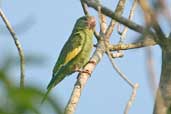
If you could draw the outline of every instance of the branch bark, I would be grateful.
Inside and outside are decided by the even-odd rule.
[[[73,90],[69,101],[65,109],[65,110],[64,114],[74,114],[75,110],[81,95],[81,91],[82,92],[85,85],[88,80],[88,78],[91,76],[86,73],[82,73],[78,75],[78,77],[77,82],[76,82]],[[96,64],[89,63],[85,66],[84,70],[88,70],[87,69],[92,73],[96,66],[100,61],[102,59],[103,55],[105,52],[104,45],[103,41],[99,41],[98,45],[91,59],[89,60],[95,62]]]
[[[101,7],[101,12],[107,16],[108,16],[113,19],[128,27],[133,30],[140,33],[144,33],[145,29],[145,28],[140,25],[133,22],[128,19],[127,19],[120,15],[118,15],[106,7],[105,7],[100,4],[98,4],[89,0],[83,0],[83,2],[85,2],[88,6],[93,8],[97,11],[98,11],[98,7]]]
[[[77,81],[75,84],[74,88],[69,101],[68,102],[67,106],[66,106],[64,114],[74,114],[75,110],[81,95],[81,91],[82,92],[85,85],[87,81],[90,76],[88,74],[82,73],[83,74],[79,74]],[[91,72],[93,72],[93,71],[98,63],[99,63],[103,56],[105,52],[105,47],[104,40],[100,37],[102,36],[97,35],[97,32],[95,35],[98,41],[98,43],[95,51],[91,59],[89,60],[94,62],[97,64],[93,64],[89,63],[85,66],[84,70],[88,70],[87,69]],[[106,28],[105,25],[106,27],[105,17],[102,16],[104,15],[100,15],[100,18],[103,18],[104,24],[100,23],[101,25],[101,32],[103,32],[104,34]],[[89,13],[84,11],[87,11],[86,7],[82,5],[83,6],[84,13],[87,14]],[[83,5],[82,1],[84,0],[81,0],[81,2]]]
[[[162,50],[162,69],[160,81],[159,86],[157,93],[155,102],[155,106],[153,114],[171,114],[171,72],[170,74],[171,70],[171,39],[165,39],[163,43],[163,46],[161,46]]]
[[[149,4],[147,0],[138,0],[141,7],[143,11],[145,16],[145,19],[147,26],[151,27],[149,26],[153,27],[156,33],[156,35],[159,37],[156,37],[156,40],[158,40],[160,45],[162,45],[163,39],[166,38],[163,31],[162,30],[157,20],[157,17],[155,11],[153,11]]]
[[[123,50],[135,49],[149,46],[153,46],[157,44],[153,39],[147,38],[146,40],[146,38],[143,40],[138,42],[127,44],[122,44],[110,45],[109,47],[110,51],[114,51]]]
[[[112,33],[114,29],[114,27],[117,22],[115,20],[111,19],[110,23],[106,31],[105,35],[107,40],[109,40]],[[115,11],[117,15],[122,15],[125,7],[126,1],[127,0],[120,0],[118,3],[117,8],[116,7]]]
[[[98,3],[93,2],[89,0],[81,0],[84,2],[90,7],[94,8],[97,12],[98,11],[98,7],[101,7],[101,12],[105,15],[113,19],[122,24],[126,26],[130,29],[134,30],[134,31],[142,34],[146,36],[151,35],[156,42],[158,42],[157,38],[158,36],[156,34],[149,30],[149,28],[145,28],[142,26],[134,22],[129,20],[129,19],[124,18],[123,16],[119,15],[115,12],[112,11],[106,7]]]
[[[100,6],[100,12],[101,12],[107,16],[108,16],[135,31],[140,33],[146,37],[150,37],[151,38],[147,38],[139,42],[128,44],[122,44],[112,45],[110,44],[108,48],[109,48],[110,51],[125,50],[139,48],[143,47],[150,46],[157,44],[158,43],[154,40],[156,36],[152,32],[145,30],[147,29],[143,27],[121,16],[113,12],[107,8],[97,3],[86,0],[80,0],[85,3],[89,6],[94,8],[94,9],[98,11]],[[72,94],[68,103],[65,109],[65,114],[74,114],[75,110],[80,98],[82,92],[85,85],[88,80],[89,76],[90,78],[89,74],[84,73],[80,73],[82,74],[79,74],[77,81],[75,84]],[[100,34],[98,36],[98,43],[95,51],[90,61],[94,61],[96,64],[89,63],[85,66],[84,70],[88,70],[92,73],[94,70],[97,64],[99,63],[103,56],[106,51],[105,41],[104,40],[106,39],[102,39],[106,36],[104,34],[101,36],[99,36]],[[131,102],[131,104],[134,99],[134,95],[136,94],[132,94],[132,96],[129,101],[126,109],[129,109],[130,105],[130,101]],[[106,32],[108,31],[103,31],[103,33]],[[127,114],[127,110],[125,110],[126,112]],[[112,27],[114,27],[113,24]],[[148,34],[145,34],[146,33]]]
[[[25,74],[24,76],[25,70],[25,65],[24,52],[20,43],[17,37],[15,32],[12,27],[10,23],[3,12],[1,8],[0,9],[0,15],[5,24],[13,39],[18,51],[20,59],[20,88],[23,88],[24,86],[24,82]]]

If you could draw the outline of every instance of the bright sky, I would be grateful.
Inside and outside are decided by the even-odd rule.
[[[19,39],[24,49],[25,54],[33,54],[41,58],[45,58],[45,63],[40,66],[26,66],[26,85],[36,85],[46,91],[46,87],[50,80],[53,67],[56,61],[62,47],[65,42],[68,38],[73,28],[76,19],[83,15],[83,12],[79,0],[52,0],[50,1],[32,0],[27,1],[23,0],[3,0],[1,5],[6,15],[14,27],[18,34]],[[123,114],[124,108],[131,94],[131,87],[121,79],[117,73],[115,72],[106,56],[105,55],[103,59],[98,65],[92,75],[82,93],[81,98],[76,111],[76,114]],[[135,83],[139,83],[140,87],[137,92],[137,96],[135,101],[130,111],[130,114],[134,114],[138,113],[145,114],[151,114],[153,110],[153,97],[150,91],[146,68],[147,68],[146,60],[145,49],[137,49],[137,50],[124,51],[124,57],[116,60],[115,59],[116,63],[124,73],[131,81]],[[53,89],[51,93],[59,99],[59,101],[63,103],[63,107],[65,106],[71,94],[76,78],[77,74],[76,73],[64,79],[58,86]],[[0,36],[0,55],[1,59],[5,54],[11,53],[17,55],[17,51],[11,38],[11,37],[5,29],[4,31]],[[159,47],[156,46],[151,49],[154,49],[153,53],[155,64],[155,69],[158,78],[160,74],[160,66],[161,56]],[[139,24],[143,25],[142,19],[143,17],[139,7],[133,19]],[[138,34],[129,30],[127,38],[127,42],[132,41],[138,37]],[[13,75],[12,79],[16,80],[17,83],[19,83],[19,68],[15,68],[11,73]],[[113,6],[116,6],[116,0],[109,0],[107,1],[103,0],[104,5],[114,9]],[[117,42],[118,36],[116,32],[112,36],[112,42]],[[90,10],[92,15],[97,16],[96,12],[94,10]],[[0,19],[0,29],[2,31],[1,25],[5,26]],[[16,25],[21,22],[26,24],[23,26]],[[127,3],[127,8],[130,8],[131,3]],[[128,15],[128,9],[124,12]],[[22,21],[26,19],[26,23]],[[96,41],[94,38],[94,44]],[[26,29],[28,26],[29,30]]]

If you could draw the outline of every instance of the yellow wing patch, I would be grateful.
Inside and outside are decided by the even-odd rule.
[[[66,64],[70,61],[75,57],[77,56],[77,55],[81,50],[81,46],[77,47],[79,48],[76,48],[67,54],[67,56],[66,56],[64,64]]]

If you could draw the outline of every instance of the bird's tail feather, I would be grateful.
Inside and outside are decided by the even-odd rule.
[[[49,86],[47,91],[43,97],[42,101],[41,99],[41,103],[42,105],[47,98],[50,92],[53,87],[54,86]]]
[[[61,72],[60,72],[55,76],[53,76],[52,80],[50,82],[47,87],[47,91],[44,96],[41,102],[41,104],[45,101],[49,94],[52,88],[60,82],[65,78],[65,74],[64,74]],[[60,74],[60,75],[59,76],[59,74]]]

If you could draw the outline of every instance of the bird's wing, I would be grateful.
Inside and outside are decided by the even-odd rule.
[[[53,76],[55,76],[55,75],[59,70],[61,67],[66,65],[71,61],[81,52],[82,48],[83,44],[84,46],[85,37],[79,32],[75,32],[77,33],[73,33],[70,37],[69,39],[65,44],[61,52],[53,70]]]

